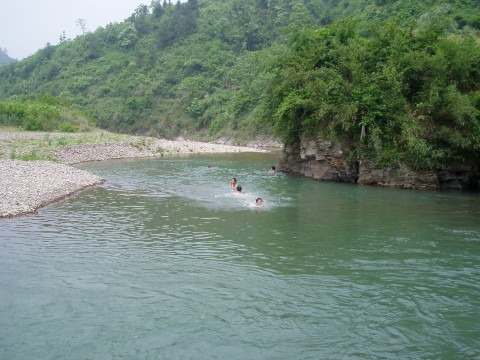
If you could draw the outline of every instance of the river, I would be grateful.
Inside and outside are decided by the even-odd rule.
[[[278,160],[275,154],[221,154],[139,160],[125,160],[84,164],[79,166],[106,179],[105,183],[40,210],[37,215],[0,220],[0,359],[404,359],[480,359],[480,193],[407,191],[322,182],[267,171]],[[238,197],[227,186],[234,175],[246,193]],[[256,198],[262,196],[265,206],[253,206]]]

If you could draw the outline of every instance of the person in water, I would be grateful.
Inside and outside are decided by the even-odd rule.
[[[274,174],[272,173],[276,173],[276,167],[274,166],[273,165],[269,171],[269,173]]]
[[[244,195],[243,191],[242,193],[242,188],[239,184],[236,188],[236,190],[237,190],[235,194],[238,195]]]
[[[230,182],[230,188],[235,189],[236,189],[238,185],[237,180],[236,178],[232,178]]]
[[[256,199],[255,205],[258,206],[262,206],[263,204],[263,199],[259,197]]]

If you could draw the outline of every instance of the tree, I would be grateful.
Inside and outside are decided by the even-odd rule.
[[[76,22],[76,23],[80,28],[82,31],[82,35],[84,35],[86,30],[86,20],[84,19],[78,19]]]
[[[304,4],[303,0],[295,0],[293,2],[290,17],[290,23],[293,24],[302,26],[307,25],[309,25],[309,19],[312,19],[309,15],[309,11],[308,10]]]
[[[146,18],[148,14],[148,7],[145,5],[139,5],[135,10],[135,12],[131,15],[130,20],[134,23],[138,36],[142,36],[148,33],[148,27],[147,23]]]
[[[133,23],[128,22],[124,22],[120,28],[118,33],[117,38],[120,44],[123,48],[129,48],[133,46],[137,39],[137,32],[135,27]]]
[[[165,10],[164,9],[160,3],[159,1],[153,2],[152,0],[152,5],[151,5],[153,17],[157,19],[161,17],[164,13]]]
[[[63,31],[59,38],[59,42],[62,43],[66,41],[67,39],[65,31]]]

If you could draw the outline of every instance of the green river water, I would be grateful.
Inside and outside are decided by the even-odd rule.
[[[406,191],[321,182],[280,174],[268,174],[268,169],[277,162],[277,154],[219,154],[142,160],[126,160],[84,164],[80,167],[107,179],[104,184],[40,210],[37,215],[0,220],[0,359],[430,359],[480,359],[480,193]],[[236,176],[246,195],[237,196],[227,187],[232,176]],[[258,195],[266,201],[263,207],[252,206]]]

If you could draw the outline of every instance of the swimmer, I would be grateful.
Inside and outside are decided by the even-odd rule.
[[[258,206],[262,206],[263,204],[263,199],[259,197],[259,198],[256,199],[255,205]]]
[[[238,185],[236,188],[237,192],[236,190],[235,195],[244,195],[244,193],[242,191],[242,187]]]
[[[236,178],[232,178],[230,182],[230,188],[235,189],[236,189],[238,185],[237,180]]]
[[[272,173],[276,173],[276,167],[274,166],[273,165],[269,171],[269,173],[274,174]]]

